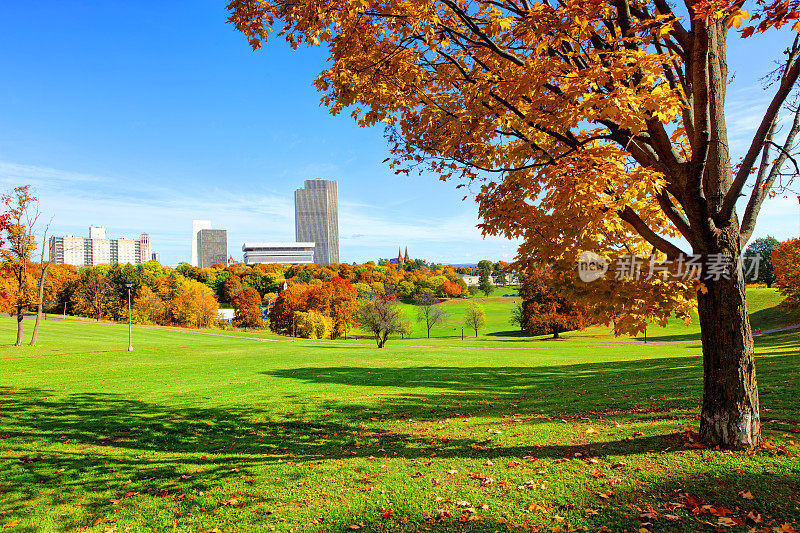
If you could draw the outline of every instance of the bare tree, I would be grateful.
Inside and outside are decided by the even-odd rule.
[[[427,338],[430,339],[430,335],[431,329],[435,326],[441,325],[445,323],[449,315],[446,309],[439,304],[439,301],[430,290],[424,290],[420,295],[415,302],[417,306],[417,320],[425,324],[427,332]]]
[[[38,337],[38,332],[42,314],[44,293],[44,289],[47,273],[54,260],[54,256],[51,252],[47,262],[45,262],[45,252],[47,241],[47,237],[52,220],[52,218],[45,227],[42,240],[40,265],[41,269],[38,282],[38,289],[37,312],[31,340],[29,346],[36,346]]]
[[[372,333],[379,349],[383,348],[390,334],[395,333],[407,332],[409,328],[408,322],[396,302],[374,294],[358,299],[358,315],[361,326]]]

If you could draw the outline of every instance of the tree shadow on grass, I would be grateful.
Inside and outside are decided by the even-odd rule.
[[[636,435],[633,430],[650,422],[687,420],[699,413],[698,395],[702,387],[700,357],[673,358],[531,367],[516,366],[480,367],[425,366],[409,367],[306,367],[269,371],[268,377],[343,387],[327,398],[306,398],[299,394],[286,405],[294,411],[272,413],[252,407],[234,408],[155,404],[113,393],[83,393],[60,395],[43,389],[0,387],[2,410],[0,469],[7,494],[2,499],[3,508],[19,509],[48,486],[59,484],[49,494],[50,505],[69,505],[76,494],[84,494],[86,508],[93,513],[109,512],[109,499],[124,499],[126,492],[138,492],[137,497],[162,498],[164,494],[184,495],[183,505],[210,505],[196,495],[230,480],[240,483],[256,466],[283,461],[308,464],[320,460],[350,460],[373,456],[424,462],[434,453],[440,459],[504,460],[529,456],[548,460],[633,455],[685,449],[679,434]],[[797,356],[780,351],[795,340],[775,336],[775,353],[761,353],[758,358],[762,405],[783,422],[796,414]],[[601,429],[603,436],[555,441],[552,433],[539,432],[540,425],[556,423],[582,437],[588,424]],[[432,431],[433,425],[465,417],[472,419],[468,430]],[[86,492],[87,478],[105,487],[104,491]],[[766,486],[777,478],[761,473],[758,482]],[[494,439],[485,431],[500,428],[505,436]],[[283,476],[298,481],[304,474],[299,469]],[[607,429],[609,420],[621,424],[618,432]],[[788,427],[764,424],[767,432]],[[447,531],[449,526],[435,524],[431,530]],[[356,395],[348,395],[349,385],[358,386]],[[524,427],[526,437],[510,438]],[[492,528],[500,527],[489,519],[483,524]],[[787,377],[795,381],[787,389]]]

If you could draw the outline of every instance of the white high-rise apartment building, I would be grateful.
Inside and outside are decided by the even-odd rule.
[[[297,243],[315,242],[314,260],[316,264],[325,265],[339,262],[338,205],[338,197],[337,182],[330,180],[306,180],[303,189],[295,190],[295,207],[296,239]]]
[[[198,249],[197,240],[198,234],[201,230],[208,229],[212,229],[211,221],[205,220],[192,220],[192,245],[191,266],[199,266]]]
[[[79,267],[103,264],[120,263],[140,264],[149,260],[150,248],[150,235],[141,233],[139,240],[133,240],[124,238],[116,239],[107,239],[105,228],[101,227],[89,226],[89,238],[69,236],[58,237],[54,236],[50,238],[49,245],[50,257],[54,264],[69,264]],[[142,261],[142,249],[146,247],[148,259]]]

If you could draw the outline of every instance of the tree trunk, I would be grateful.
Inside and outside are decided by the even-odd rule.
[[[14,346],[23,346],[23,333],[24,325],[23,327],[24,313],[24,306],[17,306],[17,334],[16,341]]]
[[[49,262],[45,267],[42,261],[42,272],[39,280],[37,312],[31,339],[29,346],[36,346],[38,337],[38,333],[43,307],[43,301],[44,285],[49,264]]]
[[[559,337],[559,328],[556,326],[554,326],[553,331],[553,337],[554,339],[558,339]]]
[[[745,298],[745,282],[741,272],[734,272],[730,279],[705,280],[706,294],[698,292],[698,308],[700,320],[704,368],[704,390],[700,429],[701,441],[707,446],[718,446],[728,449],[744,449],[760,445],[760,421],[759,400],[755,367],[753,340]]]

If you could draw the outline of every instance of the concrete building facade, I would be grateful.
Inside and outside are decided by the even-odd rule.
[[[52,235],[49,240],[49,254],[54,264],[69,264],[78,267],[93,266],[101,264],[122,263],[139,264],[143,262],[141,251],[143,247],[150,248],[150,235],[141,233],[139,240],[125,239],[127,238],[113,239],[107,238],[105,228],[101,227],[89,226],[89,238],[70,236],[57,237]]]
[[[295,190],[295,212],[296,242],[301,243],[315,242],[314,260],[316,264],[325,265],[339,262],[338,203],[338,197],[337,182],[330,180],[306,180],[303,189]]]
[[[286,264],[314,264],[315,242],[297,242],[295,243],[244,243],[242,247],[244,254],[244,261],[245,265],[250,266],[258,263],[267,264],[273,263]]]
[[[218,229],[202,229],[198,231],[196,241],[198,267],[203,268],[209,268],[215,263],[226,265],[228,261],[227,246],[227,231]]]

